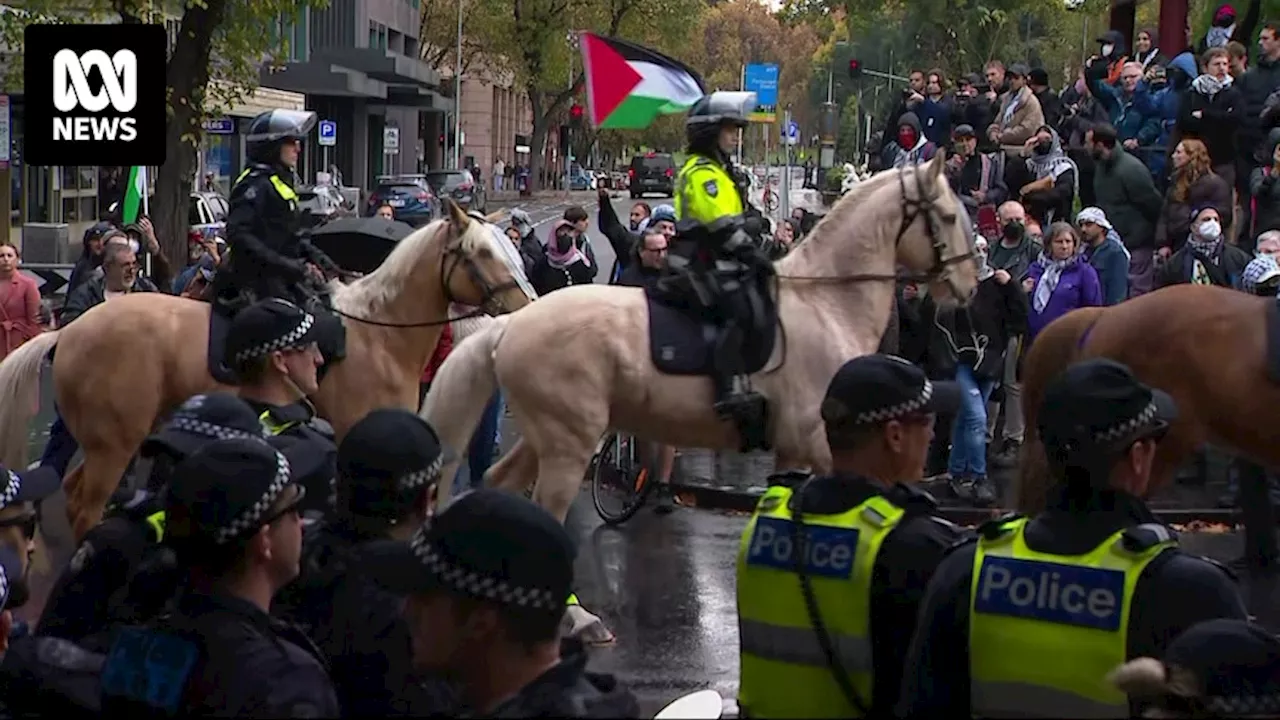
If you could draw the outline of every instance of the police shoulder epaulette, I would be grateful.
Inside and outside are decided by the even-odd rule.
[[[771,487],[776,486],[783,486],[794,490],[801,485],[812,476],[811,472],[803,470],[791,470],[770,474],[767,479],[767,485]]]
[[[938,503],[931,493],[919,487],[898,482],[884,493],[883,497],[898,507],[910,513],[929,513],[937,508]]]
[[[989,540],[995,540],[1011,532],[1012,528],[1006,526],[1012,521],[1024,517],[1020,514],[1015,512],[1009,512],[980,524],[977,531],[982,538]]]
[[[1165,525],[1157,523],[1146,523],[1126,529],[1122,534],[1122,546],[1130,552],[1142,552],[1162,544],[1177,541],[1177,534]]]

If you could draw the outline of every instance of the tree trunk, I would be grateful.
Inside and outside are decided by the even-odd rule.
[[[166,130],[167,161],[157,172],[152,211],[154,227],[163,252],[178,272],[185,264],[188,256],[189,204],[197,163],[197,150],[202,131],[201,124],[204,93],[209,80],[210,58],[214,32],[223,22],[228,0],[208,0],[203,4],[191,3],[183,14],[177,41],[167,67],[167,83],[169,94],[169,119]]]
[[[542,93],[531,87],[526,90],[530,101],[530,109],[533,120],[531,142],[529,186],[531,190],[542,190],[542,184],[541,180],[545,154],[548,126],[547,118],[542,109]]]

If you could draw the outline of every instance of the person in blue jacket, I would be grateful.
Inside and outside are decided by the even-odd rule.
[[[1076,217],[1076,223],[1085,242],[1083,252],[1085,258],[1097,273],[1102,293],[1103,306],[1115,305],[1128,298],[1128,281],[1129,253],[1103,211],[1096,207],[1088,207],[1081,210]]]

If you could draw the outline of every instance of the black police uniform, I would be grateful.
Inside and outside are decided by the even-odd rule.
[[[404,595],[430,596],[443,593],[507,608],[517,608],[531,619],[536,612],[553,628],[558,626],[573,580],[574,543],[561,523],[544,510],[521,496],[484,488],[462,496],[420,529],[409,543],[390,541],[368,545],[363,564],[373,579],[391,591]],[[561,661],[495,708],[456,707],[452,715],[496,717],[640,717],[637,699],[611,677],[586,671],[586,658],[576,643],[562,644]]]
[[[405,598],[381,588],[362,571],[362,553],[369,543],[384,540],[386,529],[422,505],[431,486],[437,483],[442,465],[453,461],[428,423],[404,409],[379,409],[360,419],[345,436],[338,455],[342,482],[335,516],[305,538],[300,577],[277,596],[272,613],[300,625],[320,647],[329,661],[333,685],[345,714],[353,716],[422,716],[448,713],[455,703],[447,683],[417,677],[413,669],[412,642],[402,610]]]
[[[957,545],[940,566],[930,585],[907,660],[898,713],[902,717],[970,715],[971,710],[969,633],[976,541]],[[1092,465],[1090,477],[1107,478],[1117,443],[1101,445],[1089,440],[1054,441],[1059,437],[1096,436],[1104,429],[1127,426],[1155,429],[1158,425],[1139,426],[1140,413],[1159,395],[1165,403],[1168,396],[1140,385],[1125,366],[1106,360],[1091,360],[1071,367],[1048,388],[1040,416],[1040,433],[1050,454],[1074,465]],[[1159,656],[1180,632],[1200,621],[1217,618],[1247,619],[1247,612],[1232,576],[1219,564],[1169,547],[1149,562],[1137,583],[1132,600],[1126,639],[1126,657]],[[1074,557],[1093,551],[1118,531],[1130,529],[1125,543],[1132,543],[1135,551],[1152,547],[1173,532],[1157,530],[1159,522],[1139,498],[1075,478],[1061,483],[1050,497],[1047,510],[1029,521],[1023,535],[1026,545],[1035,552]],[[979,533],[1000,533],[1000,520],[985,524]]]
[[[321,653],[300,629],[274,618],[256,604],[217,589],[191,584],[178,600],[175,611],[144,625],[119,629],[114,638],[102,674],[103,712],[137,717],[191,715],[282,717],[331,717],[340,714]],[[291,481],[287,460],[260,439],[217,440],[194,453],[178,466],[166,500],[166,543],[175,546],[182,561],[215,552],[234,552],[235,543],[282,515],[267,516],[273,507],[295,507],[302,488]]]

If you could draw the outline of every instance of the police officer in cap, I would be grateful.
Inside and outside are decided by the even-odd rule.
[[[332,680],[344,713],[354,716],[430,715],[447,713],[453,701],[446,688],[416,680],[412,668],[412,643],[402,611],[405,597],[382,590],[362,570],[361,552],[373,541],[406,540],[428,519],[442,467],[453,460],[430,425],[411,411],[398,408],[375,410],[356,423],[344,437],[338,451],[338,508],[317,535],[305,539],[301,577],[278,596],[272,612],[302,626],[329,658]]]
[[[675,303],[691,305],[720,324],[715,343],[713,379],[717,414],[738,424],[744,450],[763,448],[766,443],[766,409],[764,396],[751,390],[742,356],[746,341],[764,332],[766,316],[773,312],[769,279],[773,277],[772,264],[752,237],[760,234],[759,221],[749,222],[744,212],[749,208],[738,186],[730,155],[756,101],[754,92],[715,92],[696,102],[685,121],[689,155],[676,180],[675,201],[679,235],[669,251],[665,275],[658,281],[658,293]]]
[[[298,507],[306,491],[293,481],[288,460],[260,438],[216,440],[193,453],[178,466],[166,496],[166,541],[188,572],[188,583],[173,612],[145,625],[122,628],[115,635],[102,674],[103,710],[120,716],[197,715],[283,717],[336,717],[340,711],[320,652],[300,630],[269,615],[273,596],[298,575],[302,538]]]
[[[315,415],[315,409],[306,398],[319,390],[319,368],[325,359],[317,343],[320,333],[317,316],[286,300],[272,298],[257,302],[239,313],[233,320],[227,332],[225,351],[226,360],[240,381],[239,394],[258,415],[267,434],[283,438],[296,447],[289,456],[301,460],[293,475],[309,492],[302,510],[325,512],[330,508],[337,450],[332,438],[332,429]]]
[[[129,597],[127,590],[137,575],[160,552],[164,529],[163,503],[160,493],[170,484],[175,466],[202,446],[219,438],[263,438],[263,430],[256,413],[241,399],[232,394],[219,392],[193,396],[175,411],[165,424],[144,442],[139,453],[152,464],[145,489],[118,491],[108,506],[103,520],[87,533],[51,591],[40,619],[39,634],[80,642],[106,628],[113,621],[146,613],[138,596]],[[146,590],[153,602],[141,602],[153,609],[168,598],[153,575],[147,572],[147,580],[136,583],[138,591]]]
[[[464,494],[417,531],[408,542],[388,541],[369,548],[362,560],[374,578],[392,591],[409,597],[406,610],[417,669],[442,675],[454,683],[461,700],[453,715],[499,717],[640,717],[637,699],[611,676],[586,671],[587,657],[580,642],[568,639],[561,647],[559,628],[572,581],[576,547],[562,524],[543,509],[522,497],[489,488]]]
[[[1216,618],[1246,619],[1247,613],[1232,577],[1217,563],[1180,552],[1174,532],[1159,523],[1141,499],[1149,494],[1155,452],[1177,411],[1170,395],[1140,383],[1128,367],[1110,360],[1094,358],[1069,367],[1047,386],[1037,422],[1055,485],[1045,512],[1033,518],[1014,516],[986,523],[976,541],[960,545],[942,563],[930,586],[907,663],[899,714],[905,716],[1129,717],[1133,710],[1124,694],[1107,682],[1107,673],[1126,660],[1144,656],[1161,657],[1170,641],[1196,622]]]
[[[37,504],[57,492],[61,486],[61,477],[55,472],[43,467],[21,472],[13,471],[0,466],[0,551],[7,550],[19,559],[18,572],[8,574],[8,593],[12,606],[18,607],[26,603],[30,594],[29,578],[30,561],[35,549],[34,540],[38,523]]]
[[[897,699],[904,653],[915,626],[916,612],[928,578],[962,531],[934,515],[934,499],[913,486],[922,479],[935,413],[952,413],[961,400],[955,383],[933,383],[914,365],[890,355],[867,355],[848,361],[832,378],[821,408],[834,469],[830,476],[776,475],[744,532],[737,567],[741,649],[739,707],[750,717],[821,717],[886,716]],[[803,536],[808,538],[805,553],[794,551]]]

